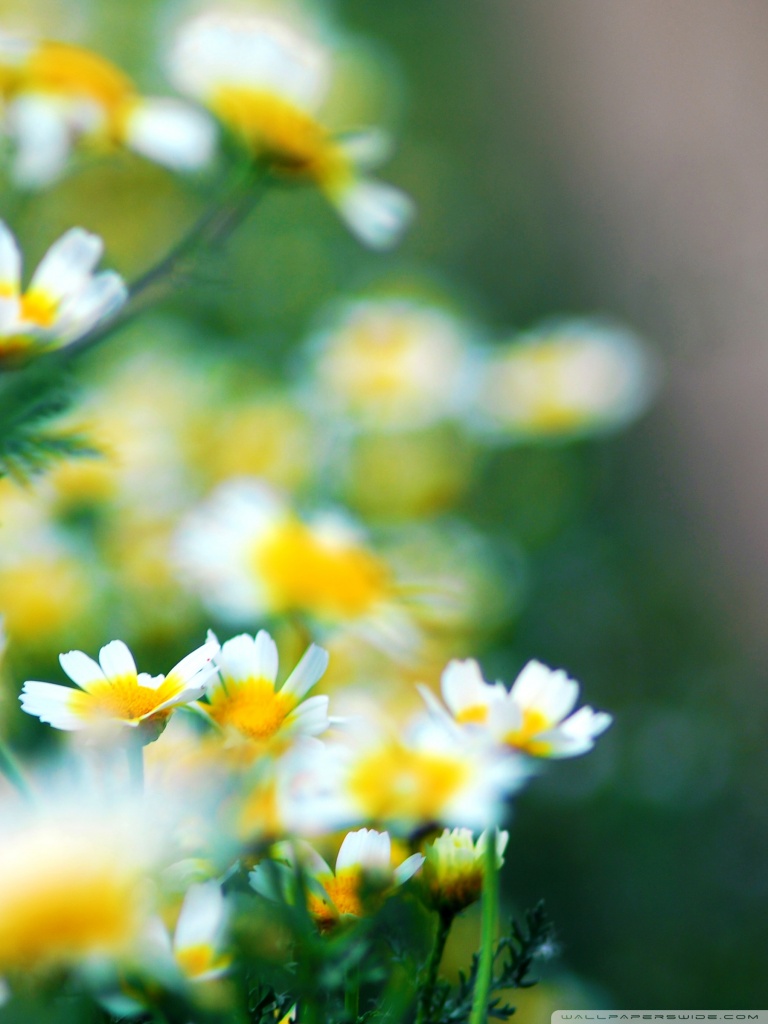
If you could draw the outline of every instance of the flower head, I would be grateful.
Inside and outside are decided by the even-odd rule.
[[[264,629],[254,637],[242,634],[225,642],[214,659],[219,676],[207,689],[207,703],[198,706],[226,733],[264,745],[300,734],[307,736],[318,735],[328,728],[328,697],[319,695],[305,699],[307,693],[318,681],[328,665],[328,653],[313,643],[281,687],[277,688],[278,654],[275,642]]]
[[[61,730],[77,730],[115,725],[137,728],[143,722],[162,727],[175,706],[193,701],[201,696],[214,669],[212,659],[218,648],[217,643],[210,641],[186,656],[167,675],[151,676],[146,673],[138,673],[134,659],[126,645],[115,639],[100,649],[98,663],[81,651],[71,651],[60,656],[61,667],[78,688],[36,681],[25,682],[20,699],[23,710]]]
[[[485,736],[495,744],[537,757],[569,757],[584,753],[593,747],[595,738],[608,728],[612,720],[610,715],[585,706],[570,715],[578,699],[579,685],[562,670],[553,670],[537,661],[530,661],[521,672],[509,692],[501,683],[485,683],[476,660],[451,661],[442,675],[441,688],[448,712],[425,687],[421,692],[436,715],[477,736]]]
[[[413,854],[396,867],[392,865],[390,834],[364,828],[347,834],[340,847],[334,871],[308,842],[280,843],[274,851],[278,859],[285,858],[291,863],[298,861],[305,871],[308,888],[308,909],[321,931],[328,931],[345,918],[362,917],[381,902],[382,898],[401,885],[417,871],[424,861],[422,854]],[[251,885],[262,893],[269,893],[269,885],[262,871],[256,869],[251,875]]]
[[[120,276],[112,271],[93,273],[103,251],[102,239],[79,228],[70,229],[49,249],[33,275],[26,289],[22,288],[22,256],[14,236],[4,223],[0,221],[0,363],[20,361],[46,350],[63,346],[82,336],[104,319],[110,316],[127,300],[127,290]]]
[[[396,241],[411,213],[411,201],[398,190],[370,179],[365,172],[385,156],[378,133],[345,138],[332,135],[319,116],[333,76],[333,53],[315,25],[266,7],[237,11],[212,7],[182,24],[170,56],[170,77],[182,92],[202,102],[226,124],[257,159],[281,176],[312,181],[336,207],[352,231],[370,246],[386,248]]]
[[[483,831],[476,842],[470,829],[456,828],[452,830],[447,829],[425,848],[425,859],[421,879],[426,900],[434,909],[451,914],[457,913],[477,900],[481,895],[484,877],[485,850],[490,839],[489,830]],[[507,831],[494,830],[497,867],[501,867],[509,836]]]
[[[174,98],[143,98],[129,77],[102,57],[86,49],[61,42],[27,40],[2,35],[0,39],[0,100],[4,105],[3,131],[11,138],[15,151],[12,173],[18,186],[37,189],[53,182],[63,174],[74,145],[83,144],[103,151],[122,145],[175,170],[188,170],[202,166],[211,158],[215,139],[214,125],[207,115]]]
[[[223,936],[226,927],[227,911],[225,900],[218,881],[211,881],[192,884],[187,891],[178,917],[171,945],[171,951],[177,966],[188,981],[197,983],[212,980],[223,975],[231,965],[231,957],[222,952]]]

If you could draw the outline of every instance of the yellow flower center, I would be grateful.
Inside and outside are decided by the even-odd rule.
[[[125,675],[105,681],[91,683],[87,694],[75,694],[74,705],[77,711],[85,717],[97,719],[114,719],[126,721],[138,721],[148,716],[161,704],[177,695],[180,688],[179,681],[169,677],[155,689],[139,685],[136,675]]]
[[[264,678],[252,678],[241,682],[225,681],[227,685],[216,689],[212,695],[209,713],[222,728],[231,727],[250,739],[263,741],[272,738],[279,730],[288,714],[292,711],[296,703],[294,696],[275,691],[273,682]]]
[[[316,893],[309,893],[308,898],[308,909],[321,931],[326,931],[333,927],[341,916],[348,915],[359,917],[363,915],[364,910],[361,897],[362,876],[358,867],[344,869],[336,875],[325,875],[318,879],[329,899],[324,898]]]
[[[135,89],[131,80],[113,65],[99,56],[85,49],[63,43],[50,41],[41,44],[31,56],[27,68],[29,83],[31,87],[56,94],[77,98],[86,98],[98,103],[107,113],[114,117],[119,115],[125,106],[135,95]]]
[[[38,289],[31,289],[21,297],[21,316],[23,320],[31,323],[41,328],[50,328],[55,321],[59,303],[57,299],[52,298],[44,292]]]
[[[210,106],[217,115],[237,132],[259,157],[265,157],[283,172],[311,178],[326,185],[330,185],[350,172],[348,161],[321,125],[312,117],[288,101],[271,92],[239,86],[226,86],[219,89],[211,99]]]
[[[215,948],[207,943],[201,943],[176,950],[175,958],[183,973],[189,978],[193,979],[211,971],[223,969],[230,963],[229,957],[217,956]]]
[[[540,710],[533,708],[526,708],[522,710],[523,718],[520,728],[506,734],[503,739],[505,743],[531,755],[538,756],[546,756],[551,749],[548,743],[536,740],[536,736],[550,729],[553,724]]]
[[[464,708],[455,715],[458,724],[483,724],[487,722],[488,716],[488,705],[473,705]]]
[[[349,782],[350,793],[359,803],[368,817],[379,820],[405,818],[426,824],[438,820],[445,805],[467,778],[468,767],[447,755],[408,750],[397,744],[390,744],[361,759],[352,770]]]
[[[253,553],[253,563],[258,576],[263,580],[270,595],[273,608],[277,611],[308,611],[322,617],[334,619],[354,618],[366,614],[385,595],[388,583],[388,570],[381,561],[358,545],[347,543],[330,543],[321,539],[309,528],[297,520],[292,520],[275,528],[266,539],[260,540]]]

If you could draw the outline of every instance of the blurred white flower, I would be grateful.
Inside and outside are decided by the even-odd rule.
[[[394,245],[412,214],[412,202],[399,190],[369,178],[367,171],[383,159],[387,147],[382,145],[380,133],[363,133],[347,137],[332,136],[319,117],[332,80],[334,55],[328,43],[308,20],[267,6],[240,10],[212,7],[182,23],[169,57],[169,76],[180,91],[202,102],[230,127],[257,159],[282,175],[312,181],[334,205],[351,230],[364,242],[378,249]]]

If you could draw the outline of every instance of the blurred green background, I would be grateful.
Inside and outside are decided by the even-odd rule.
[[[560,957],[542,966],[549,993],[521,1008],[521,1020],[544,1020],[551,1007],[754,1008],[764,1006],[768,904],[765,728],[766,690],[761,472],[764,321],[759,273],[767,248],[763,205],[756,205],[767,85],[762,71],[765,7],[651,0],[623,6],[604,2],[478,0],[347,0],[334,6],[343,25],[372,39],[369,117],[393,127],[400,141],[385,175],[416,197],[419,219],[400,250],[386,256],[365,253],[310,191],[270,195],[229,247],[197,268],[192,288],[163,306],[203,351],[212,345],[270,375],[290,367],[319,306],[378,280],[418,280],[456,296],[499,339],[552,314],[610,313],[646,336],[665,364],[666,385],[646,418],[615,438],[512,448],[488,462],[460,511],[471,523],[526,550],[526,594],[519,614],[481,655],[488,676],[510,679],[530,656],[569,669],[593,705],[614,712],[616,723],[589,757],[554,765],[518,800],[505,871],[510,907],[524,908],[544,896],[557,926]],[[65,227],[79,223],[106,236],[110,262],[130,278],[165,249],[200,207],[194,186],[131,157],[92,163],[40,197],[6,196],[6,216],[34,260]],[[131,72],[145,89],[162,89],[161,40],[184,6],[159,0],[15,3],[0,4],[7,20],[96,48]]]

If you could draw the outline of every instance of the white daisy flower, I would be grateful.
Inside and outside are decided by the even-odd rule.
[[[274,849],[274,856],[291,864],[299,863],[304,870],[307,884],[308,909],[321,931],[330,930],[344,918],[361,917],[377,907],[383,898],[414,875],[425,861],[422,854],[414,854],[395,867],[392,863],[391,841],[389,833],[363,828],[347,834],[342,843],[333,870],[308,842],[300,841],[279,843]],[[272,880],[261,866],[250,874],[251,887],[269,898],[274,895]]]
[[[26,289],[22,288],[22,255],[12,232],[0,220],[0,363],[19,361],[46,350],[63,346],[82,336],[102,321],[113,315],[127,299],[128,293],[122,278],[113,271],[94,272],[103,252],[103,243],[99,237],[79,228],[70,229],[49,249],[34,273]]]
[[[396,241],[412,215],[412,202],[399,190],[369,178],[367,172],[385,154],[378,133],[345,139],[333,136],[319,119],[333,77],[333,53],[314,25],[269,8],[248,10],[208,9],[182,24],[169,57],[169,76],[180,91],[209,107],[241,140],[254,156],[280,175],[312,181],[334,205],[351,230],[365,243],[377,248],[388,248]]]
[[[71,651],[60,656],[60,663],[64,671],[78,688],[38,681],[25,681],[20,698],[22,709],[59,729],[71,731],[108,726],[114,724],[135,728],[145,722],[163,724],[175,707],[199,699],[215,669],[212,660],[218,649],[216,641],[209,641],[182,659],[167,675],[151,676],[146,673],[138,673],[132,654],[122,641],[114,640],[100,649],[98,663],[81,651]]]
[[[28,40],[6,36],[0,38],[0,99],[4,105],[3,131],[10,139],[14,148],[12,175],[17,186],[36,190],[51,184],[64,173],[74,148],[81,143],[107,151],[121,145],[174,170],[193,170],[205,165],[212,157],[216,140],[215,124],[207,114],[177,99],[142,97],[133,82],[123,72],[98,55],[86,49],[61,42]]]
[[[595,739],[612,723],[612,715],[585,706],[571,714],[578,699],[579,685],[562,670],[552,670],[538,661],[530,661],[523,669],[508,692],[501,682],[486,683],[476,660],[451,661],[441,676],[441,689],[446,708],[425,686],[420,689],[428,705],[436,716],[477,736],[487,737],[493,744],[538,757],[562,758],[579,755],[593,748]]]
[[[264,744],[279,740],[285,741],[297,735],[314,736],[325,732],[329,726],[328,711],[328,697],[320,695],[306,698],[306,694],[321,678],[328,666],[328,653],[313,643],[282,685],[277,687],[278,655],[276,643],[265,630],[260,630],[255,637],[245,634],[234,637],[223,644],[213,660],[219,676],[208,685],[206,702],[197,706],[225,732]],[[214,636],[210,634],[215,647],[218,643]]]
[[[491,840],[489,830],[482,831],[476,842],[472,831],[466,828],[445,829],[445,831],[425,848],[425,863],[420,877],[427,902],[435,909],[453,914],[457,913],[480,898],[484,880],[486,847]],[[496,864],[498,869],[504,864],[504,854],[509,838],[509,833],[495,829]]]

